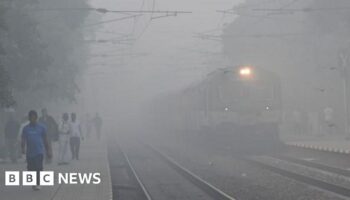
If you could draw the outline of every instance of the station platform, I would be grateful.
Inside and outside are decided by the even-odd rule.
[[[24,158],[20,159],[17,164],[5,163],[0,164],[0,179],[2,183],[0,185],[0,199],[3,200],[112,200],[112,188],[109,165],[107,155],[107,144],[103,141],[82,141],[81,146],[80,160],[76,161],[70,161],[70,165],[57,165],[57,161],[55,161],[55,156],[57,151],[54,150],[54,158],[52,164],[44,165],[44,171],[54,171],[55,174],[59,172],[63,173],[67,172],[88,173],[93,173],[97,172],[101,173],[101,183],[96,185],[92,184],[85,184],[67,185],[63,184],[59,185],[56,181],[54,186],[42,186],[40,191],[33,191],[30,186],[5,186],[5,171],[26,171],[26,164]],[[57,144],[55,144],[53,149],[57,148]]]
[[[347,137],[343,136],[325,136],[321,137],[309,136],[288,136],[290,137],[285,137],[281,139],[288,145],[291,146],[310,149],[321,151],[322,151],[345,154],[350,154],[350,141]]]

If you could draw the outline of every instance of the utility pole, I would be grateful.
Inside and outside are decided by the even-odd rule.
[[[348,86],[349,82],[348,77],[348,66],[347,66],[349,62],[349,55],[348,55],[346,50],[342,50],[339,54],[340,68],[341,66],[340,72],[343,79],[343,89],[344,101],[345,119],[345,132],[348,137],[349,131],[349,114],[348,95]]]

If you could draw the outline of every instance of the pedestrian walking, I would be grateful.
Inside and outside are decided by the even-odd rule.
[[[25,126],[29,124],[28,116],[26,115],[22,117],[20,124],[19,135],[21,135]]]
[[[70,131],[71,128],[70,127],[69,117],[68,113],[64,113],[62,117],[62,121],[59,127],[59,146],[58,161],[58,165],[62,165],[69,164],[69,141],[71,132]]]
[[[42,125],[37,122],[38,118],[38,115],[36,111],[33,110],[29,112],[28,116],[30,123],[23,128],[21,145],[23,154],[26,154],[27,168],[28,171],[37,171],[37,185],[32,187],[34,191],[35,190],[40,190],[40,173],[43,169],[43,162],[44,152],[46,149],[46,155],[51,158],[51,153],[48,146],[48,142],[46,132],[46,128]]]
[[[71,131],[70,144],[72,156],[72,160],[79,160],[79,153],[81,140],[83,140],[84,139],[82,134],[81,125],[79,121],[77,119],[76,113],[71,113]]]
[[[17,159],[19,151],[17,151],[18,137],[18,133],[20,128],[20,124],[19,123],[15,118],[13,113],[10,113],[9,117],[5,125],[5,129],[4,134],[5,132],[5,137],[6,151],[8,156],[12,163],[17,163]]]
[[[98,140],[102,139],[101,138],[101,131],[103,123],[102,119],[101,118],[97,112],[96,114],[92,121],[95,127],[96,132]]]
[[[23,116],[20,123],[20,127],[18,132],[18,136],[19,138],[17,139],[21,140],[21,138],[23,131],[24,127],[28,125],[30,123],[28,119],[28,115],[27,114]],[[19,144],[18,147],[19,147],[18,149],[22,148],[21,147],[21,144]],[[18,155],[21,157],[22,155],[23,154]]]
[[[42,112],[42,116],[40,117],[39,122],[45,125],[47,132],[47,136],[50,150],[52,153],[52,145],[53,141],[57,141],[58,129],[58,125],[53,117],[49,115],[46,108],[45,108],[40,112]],[[52,161],[52,157],[50,160],[46,155],[45,157],[45,162],[47,163],[51,163]]]

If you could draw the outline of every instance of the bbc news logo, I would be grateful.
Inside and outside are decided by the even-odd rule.
[[[27,186],[34,186],[38,185],[38,179],[41,186],[53,186],[56,184],[54,183],[71,185],[78,184],[92,184],[96,185],[101,183],[101,173],[58,173],[56,174],[52,171],[42,171],[38,173],[34,171],[24,171],[21,173],[18,171],[5,171],[5,186],[21,186],[19,185]],[[54,178],[57,177],[57,179]]]

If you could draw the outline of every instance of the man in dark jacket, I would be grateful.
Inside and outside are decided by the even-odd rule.
[[[17,142],[20,125],[18,121],[16,120],[15,119],[14,115],[11,113],[5,125],[5,139],[6,147],[8,155],[12,162],[12,163],[16,163],[17,161]]]
[[[43,124],[46,128],[48,144],[49,144],[49,149],[52,153],[52,143],[53,141],[57,141],[58,131],[58,125],[53,117],[49,115],[46,108],[45,108],[41,110],[42,114],[42,115],[39,120],[39,123]],[[52,159],[45,156],[45,162],[47,163],[51,163],[52,161]]]

